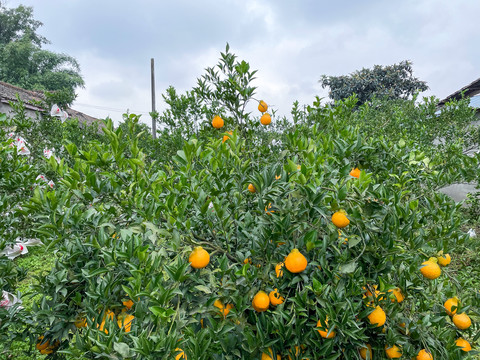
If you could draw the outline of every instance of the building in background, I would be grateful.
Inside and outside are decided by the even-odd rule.
[[[0,113],[4,113],[8,115],[12,115],[13,111],[12,107],[10,105],[10,101],[15,103],[18,101],[17,96],[24,104],[27,116],[33,119],[40,119],[45,114],[50,113],[50,109],[46,109],[44,92],[27,90],[0,81]],[[64,109],[70,118],[77,118],[80,124],[85,124],[90,127],[93,124],[97,124],[101,127],[103,127],[103,122],[93,117],[72,109],[68,108]]]

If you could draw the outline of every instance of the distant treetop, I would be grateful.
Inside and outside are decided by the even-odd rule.
[[[356,94],[359,105],[369,101],[374,97],[389,98],[407,98],[411,96],[415,93],[424,91],[428,89],[427,83],[413,76],[412,62],[407,61],[402,62],[388,66],[374,65],[374,68],[363,68],[354,72],[350,75],[336,76],[332,76],[322,75],[320,82],[323,88],[330,88],[329,97],[333,100],[339,100],[344,99]]]

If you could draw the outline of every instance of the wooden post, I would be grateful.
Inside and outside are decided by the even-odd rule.
[[[151,84],[152,104],[152,113],[156,113],[155,98],[155,84],[154,65],[154,58],[151,58]],[[152,116],[152,135],[155,140],[156,138],[156,116]]]

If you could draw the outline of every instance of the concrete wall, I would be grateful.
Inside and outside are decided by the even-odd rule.
[[[8,115],[8,116],[12,116],[14,115],[13,110],[9,105],[2,102],[0,102],[0,113],[4,113]],[[32,110],[28,109],[26,109],[26,116],[33,119],[37,119],[38,116],[40,116],[40,114]]]

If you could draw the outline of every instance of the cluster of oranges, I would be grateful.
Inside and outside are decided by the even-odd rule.
[[[383,300],[382,294],[375,285],[364,289],[364,298],[368,299],[367,306],[374,308],[367,317],[369,323],[377,327],[381,327],[386,323],[387,315],[380,305],[374,306],[374,299]],[[276,263],[275,269],[276,277],[282,277],[284,267],[291,273],[295,274],[300,273],[306,269],[308,263],[307,259],[298,249],[293,248],[283,262]],[[272,306],[276,306],[283,303],[285,299],[276,288],[268,294],[262,290],[258,291],[253,297],[252,306],[256,312],[265,312]],[[451,255],[440,252],[437,257],[431,258],[423,263],[420,272],[426,279],[435,279],[441,275],[441,266],[447,266],[451,261]],[[451,317],[453,323],[459,330],[465,330],[471,326],[471,320],[466,313],[456,314],[459,302],[457,298],[451,298],[446,301],[444,305],[446,311]],[[210,261],[210,254],[201,247],[196,247],[189,256],[189,261],[194,269],[199,269],[206,267]],[[346,228],[350,223],[345,210],[339,210],[332,213],[331,221],[337,228],[340,236],[340,229]],[[327,339],[336,337],[335,326],[328,328],[328,315],[324,321],[318,320],[316,326],[321,337]],[[400,345],[385,345],[385,355],[389,359],[401,358],[403,354]],[[404,302],[405,296],[399,287],[388,290],[391,301],[399,303]],[[373,352],[370,344],[366,344],[358,350],[360,355],[363,359],[373,359]],[[234,306],[230,304],[224,305],[220,300],[216,300],[214,306],[218,308],[221,315],[226,316]],[[421,349],[416,356],[416,360],[433,360],[432,354],[426,349]],[[466,352],[471,351],[471,345],[463,338],[456,339],[456,345]],[[261,360],[273,360],[273,353],[272,348],[262,354]],[[350,173],[352,177],[359,178],[361,171],[355,167]],[[255,193],[256,189],[253,184],[249,184],[247,190],[251,193]],[[268,204],[265,208],[267,214],[272,215],[272,205]],[[247,258],[244,263],[251,263],[251,259]],[[277,360],[281,359],[281,355],[276,355]],[[400,326],[405,327],[404,322]]]
[[[42,354],[47,355],[52,353],[57,349],[60,344],[61,343],[57,340],[50,344],[50,340],[46,340],[44,336],[40,336],[37,341],[36,348]]]
[[[262,100],[259,101],[258,109],[262,114],[261,118],[260,119],[260,123],[265,126],[269,125],[271,122],[271,116],[270,114],[266,112],[268,108],[268,105]],[[224,125],[224,121],[219,115],[215,115],[212,120],[212,126],[216,129],[221,129]],[[228,135],[224,135],[223,140],[224,143],[229,137]],[[232,131],[229,131],[228,134],[231,135],[233,134]]]

